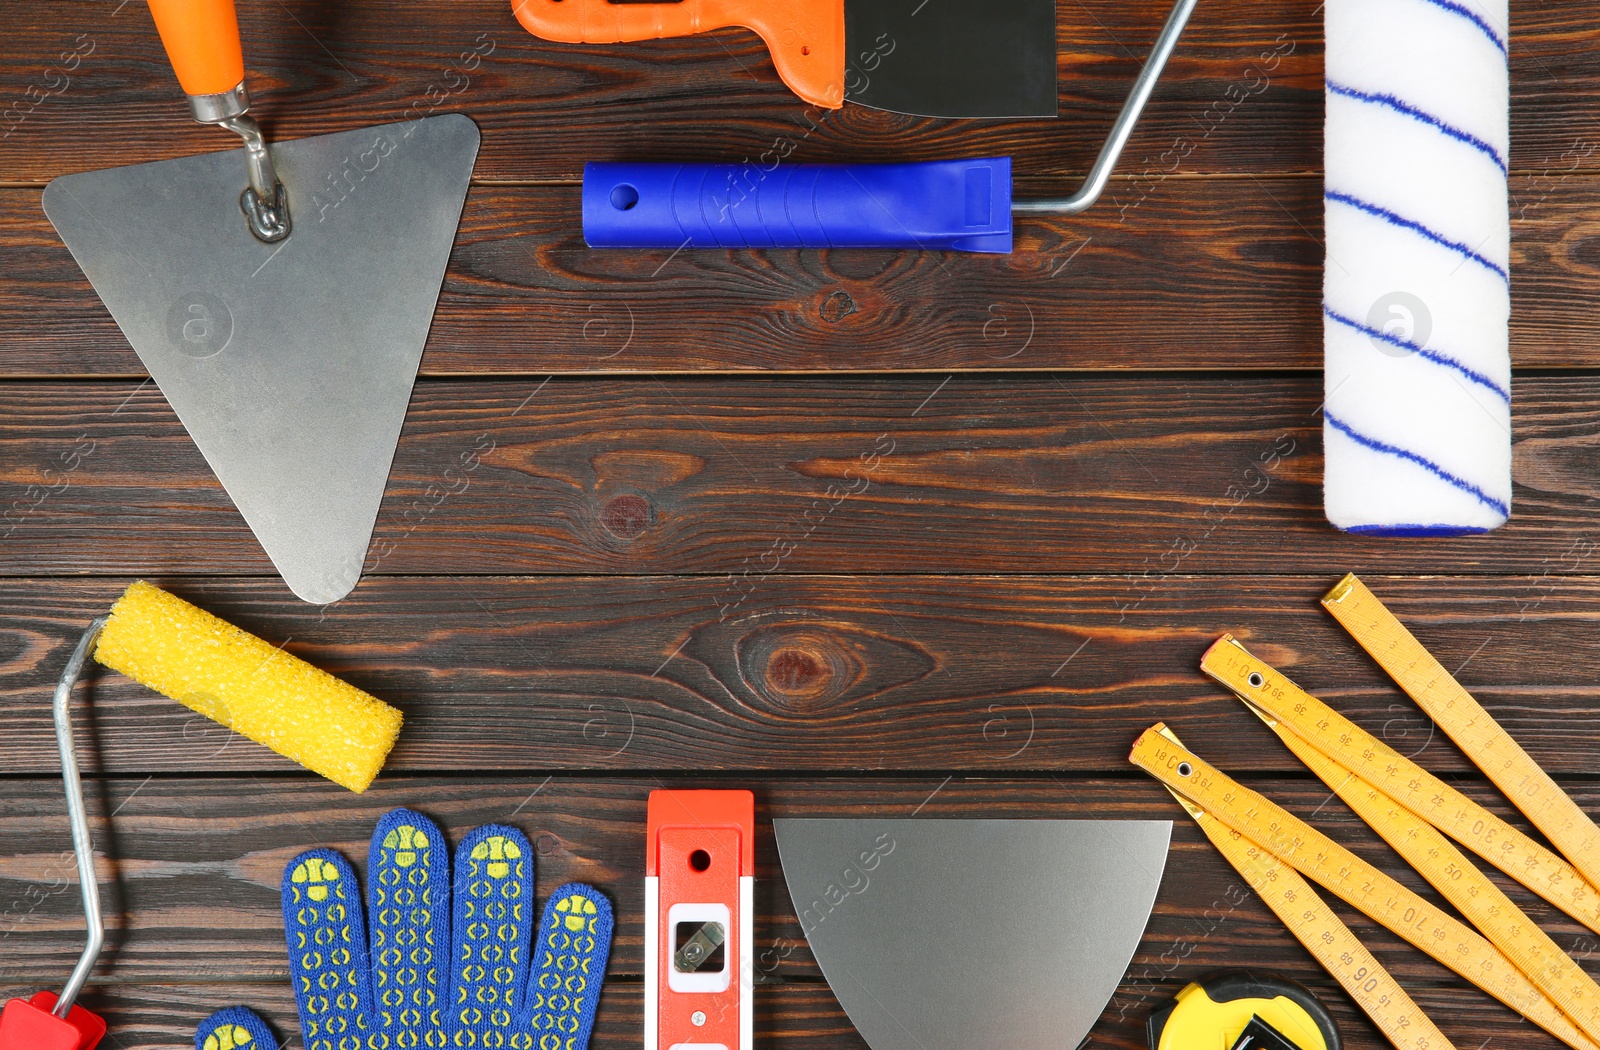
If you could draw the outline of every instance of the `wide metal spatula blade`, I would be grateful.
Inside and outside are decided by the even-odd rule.
[[[778,819],[773,822],[786,882],[809,945],[838,1000],[872,1050],[971,1050],[976,1047],[1004,1047],[1008,1050],[1072,1050],[1087,1035],[1120,983],[1146,926],[1166,862],[1172,822],[1103,820]]]
[[[274,144],[271,152],[294,219],[289,237],[273,245],[253,237],[239,208],[246,164],[239,150],[65,176],[52,180],[42,196],[46,213],[290,588],[306,602],[329,603],[348,595],[360,576],[480,144],[477,126],[466,116],[451,114]]]
[[[844,0],[846,54],[845,91],[849,102],[900,113],[932,117],[1055,117],[1058,109],[1056,7],[1054,0]]]

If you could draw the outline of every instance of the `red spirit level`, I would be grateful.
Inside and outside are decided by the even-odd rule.
[[[645,902],[645,1050],[752,1050],[754,805],[752,792],[741,790],[678,791],[660,789],[649,794]]]

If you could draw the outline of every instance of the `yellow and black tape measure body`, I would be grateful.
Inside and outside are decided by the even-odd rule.
[[[1310,990],[1288,979],[1248,969],[1228,969],[1211,972],[1182,989],[1175,998],[1152,1013],[1147,1024],[1149,1050],[1193,1050],[1235,1047],[1254,1019],[1258,1019],[1298,1050],[1343,1050],[1333,1017]]]

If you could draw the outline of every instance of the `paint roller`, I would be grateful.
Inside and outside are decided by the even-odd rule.
[[[402,723],[402,713],[367,693],[145,581],[138,581],[128,588],[105,618],[90,625],[90,636],[98,631],[95,660],[358,793],[370,785],[392,749]]]
[[[1330,522],[1346,532],[1385,535],[1457,535],[1489,531],[1508,519],[1511,499],[1509,277],[1507,0],[1330,0],[1325,7],[1326,52],[1325,197],[1325,513]]]
[[[106,1034],[106,1021],[76,1003],[104,945],[104,927],[95,872],[93,842],[84,803],[68,704],[92,649],[96,660],[269,747],[353,791],[363,791],[379,771],[400,730],[401,713],[364,692],[142,580],[129,587],[105,616],[93,619],[77,643],[55,689],[53,711],[87,927],[86,944],[60,995],[48,990],[6,1002],[0,1010],[0,1050],[93,1050]]]

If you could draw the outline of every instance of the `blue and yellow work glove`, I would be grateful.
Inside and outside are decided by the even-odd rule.
[[[469,832],[456,850],[453,894],[447,846],[437,826],[414,810],[394,809],[379,820],[370,846],[366,929],[356,875],[344,857],[327,849],[310,850],[289,861],[281,889],[291,971],[306,1050],[403,1050],[407,1048],[507,1048],[511,1050],[585,1050],[591,1035],[614,928],[611,903],[594,888],[572,882],[552,894],[535,931],[533,923],[534,853],[524,834],[510,827],[489,824]],[[195,1050],[276,1050],[276,1040],[256,1013],[234,1006],[211,1015],[196,1034]]]

